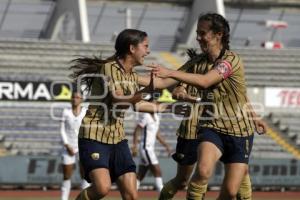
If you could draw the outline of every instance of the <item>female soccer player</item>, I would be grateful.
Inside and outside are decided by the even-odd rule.
[[[86,113],[86,108],[81,106],[82,98],[80,92],[73,92],[71,100],[71,108],[64,109],[62,114],[61,131],[61,135],[64,147],[62,155],[63,169],[63,182],[61,188],[61,200],[69,200],[69,195],[71,188],[71,177],[73,173],[73,168],[75,163],[78,158],[78,134],[81,122]],[[84,189],[90,185],[83,179],[82,178],[81,188]],[[80,176],[83,178],[83,173],[80,169]]]
[[[131,106],[137,111],[152,112],[163,112],[169,109],[166,105],[158,104],[142,101],[143,97],[149,97],[143,95],[145,91],[152,91],[153,83],[149,77],[146,81],[151,84],[142,91],[138,91],[138,76],[133,70],[134,66],[142,65],[145,57],[150,53],[148,38],[145,32],[133,29],[126,29],[117,36],[115,44],[115,54],[110,58],[103,60],[96,58],[80,58],[75,60],[75,65],[71,67],[74,71],[74,78],[87,85],[90,92],[90,99],[94,100],[90,104],[87,113],[84,118],[79,133],[79,149],[80,161],[84,169],[85,178],[93,184],[78,195],[77,200],[100,199],[106,196],[110,189],[112,182],[116,182],[120,191],[121,195],[124,200],[132,200],[137,199],[135,164],[132,158],[126,139],[123,125],[125,109]]]
[[[235,199],[242,180],[248,169],[248,162],[253,142],[253,135],[255,128],[260,132],[265,132],[266,125],[261,121],[257,119],[254,112],[248,112],[251,108],[246,93],[246,87],[244,73],[244,67],[241,58],[235,53],[229,50],[229,25],[226,19],[219,14],[211,13],[199,16],[197,30],[197,39],[203,53],[197,64],[202,69],[197,73],[187,73],[180,71],[176,71],[158,66],[153,66],[153,73],[159,77],[164,78],[172,78],[200,88],[204,90],[202,101],[206,103],[199,123],[200,143],[198,149],[198,158],[197,167],[188,187],[187,199],[202,199],[205,192],[208,181],[212,174],[216,163],[220,159],[225,165],[225,175],[221,191],[218,199]]]
[[[197,161],[197,152],[198,146],[200,142],[199,136],[197,132],[197,125],[201,116],[204,107],[201,101],[203,94],[203,90],[200,90],[195,86],[182,83],[179,83],[177,87],[174,89],[172,94],[175,99],[186,102],[190,102],[192,107],[191,110],[191,114],[189,118],[182,121],[177,131],[177,139],[176,152],[172,155],[173,159],[177,162],[177,171],[175,177],[168,181],[164,186],[160,194],[159,200],[173,199],[178,190],[182,190],[186,187],[191,176],[195,165]],[[244,177],[241,183],[240,188],[237,195],[237,199],[250,200],[252,199],[252,194],[251,183],[250,178],[248,172]],[[191,59],[185,65],[191,66],[184,71],[192,73],[198,73],[200,66],[196,64],[201,56],[193,50],[189,49],[187,53]]]

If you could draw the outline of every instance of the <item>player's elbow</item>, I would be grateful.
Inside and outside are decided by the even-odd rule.
[[[199,86],[199,87],[203,89],[206,89],[210,87],[210,85],[206,83],[202,84]]]

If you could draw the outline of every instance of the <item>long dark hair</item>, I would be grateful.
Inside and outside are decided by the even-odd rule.
[[[215,13],[205,13],[207,14],[200,15],[198,19],[198,23],[201,21],[207,21],[211,22],[211,26],[210,28],[214,33],[218,33],[219,32],[223,33],[222,40],[222,42],[223,48],[229,50],[230,48],[229,44],[230,42],[230,27],[228,22],[222,15]]]
[[[119,33],[116,39],[115,46],[115,54],[107,59],[102,59],[101,56],[97,57],[98,56],[88,57],[83,56],[70,61],[74,64],[69,68],[74,71],[70,76],[73,80],[77,82],[78,78],[80,78],[80,85],[86,85],[85,89],[90,90],[94,78],[91,75],[99,73],[100,67],[106,63],[111,61],[117,58],[125,58],[125,56],[129,54],[130,50],[130,45],[136,46],[140,43],[144,41],[147,36],[146,32],[135,29],[126,29]]]

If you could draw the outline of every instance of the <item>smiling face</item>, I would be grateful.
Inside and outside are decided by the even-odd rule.
[[[144,60],[147,55],[150,54],[149,43],[148,37],[145,37],[143,41],[139,43],[135,46],[134,45],[130,45],[130,49],[132,57],[135,63],[134,62],[134,66],[141,65],[144,63]]]
[[[197,31],[197,35],[196,39],[198,42],[200,46],[203,53],[210,53],[217,49],[221,48],[222,44],[221,43],[222,33],[214,33],[211,28],[211,23],[212,22],[203,20],[198,22]]]

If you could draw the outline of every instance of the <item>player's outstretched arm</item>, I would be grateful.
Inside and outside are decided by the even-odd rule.
[[[204,88],[204,89],[216,84],[222,81],[223,77],[217,70],[213,69],[206,73],[207,74],[202,74],[188,73],[181,71],[168,69],[159,65],[149,65],[148,67],[152,68],[152,72],[158,77],[163,78],[173,78],[177,80],[197,87]]]
[[[171,78],[165,78],[165,79],[157,77],[154,77],[154,89],[164,89],[175,85],[179,82],[175,79]],[[138,78],[138,84],[142,86],[148,86],[151,80],[151,76],[139,75]]]
[[[143,101],[141,101],[134,105],[134,110],[138,112],[157,113],[173,113],[177,115],[189,116],[191,111],[191,109],[189,105],[180,103],[181,104],[175,103],[159,103]]]

